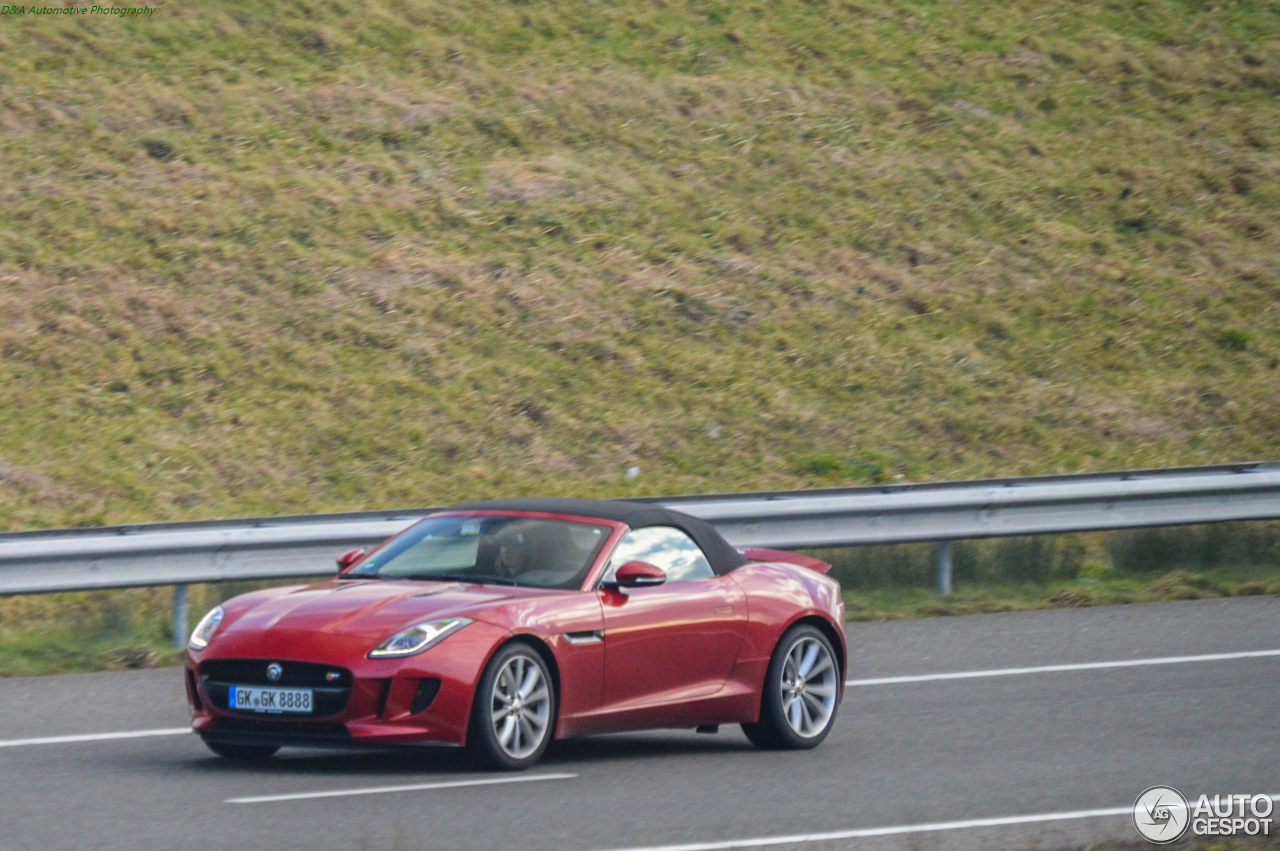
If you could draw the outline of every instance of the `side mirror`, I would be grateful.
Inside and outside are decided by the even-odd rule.
[[[640,561],[630,561],[618,568],[611,582],[604,583],[603,587],[614,589],[626,587],[653,587],[663,584],[666,580],[666,573],[660,568],[652,564]]]
[[[340,573],[345,571],[353,566],[361,560],[366,554],[366,550],[359,548],[345,552],[336,559],[337,565]]]

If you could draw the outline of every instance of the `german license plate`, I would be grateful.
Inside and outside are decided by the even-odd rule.
[[[248,686],[231,686],[229,690],[229,708],[264,713],[289,713],[306,714],[312,712],[312,691],[308,689],[276,688]]]

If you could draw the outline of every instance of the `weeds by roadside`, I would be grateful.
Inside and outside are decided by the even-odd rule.
[[[892,587],[866,591],[845,591],[846,616],[849,621],[863,621],[1108,605],[1237,596],[1280,595],[1280,567],[1268,566],[1255,568],[1223,568],[1202,573],[1179,570],[1149,577],[1118,577],[1004,585],[957,584],[952,595],[944,598],[931,589],[922,587]]]
[[[146,668],[180,664],[183,652],[173,647],[172,588],[159,587],[92,592],[77,592],[0,598],[0,677],[38,675]],[[188,586],[191,625],[210,608],[228,598],[255,588],[284,584],[279,582],[239,582]]]

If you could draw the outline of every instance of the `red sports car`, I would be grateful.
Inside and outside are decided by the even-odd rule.
[[[846,654],[840,589],[822,562],[786,552],[734,549],[708,524],[679,512],[641,503],[568,499],[511,499],[464,504],[426,517],[368,554],[356,550],[342,557],[337,578],[313,584],[264,590],[234,598],[205,615],[190,638],[185,675],[195,730],[218,755],[246,759],[270,757],[280,746],[427,745],[466,747],[480,764],[503,769],[524,769],[538,760],[552,739],[652,728],[694,728],[711,733],[718,725],[737,723],[760,748],[812,748],[826,738],[843,695]]]

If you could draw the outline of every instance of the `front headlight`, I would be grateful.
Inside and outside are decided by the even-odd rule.
[[[218,606],[204,616],[194,629],[189,641],[189,648],[196,650],[201,650],[207,646],[223,620],[225,613],[222,607]]]
[[[411,656],[422,652],[473,621],[469,618],[453,618],[418,625],[402,631],[384,641],[368,653],[368,657],[373,659]]]

